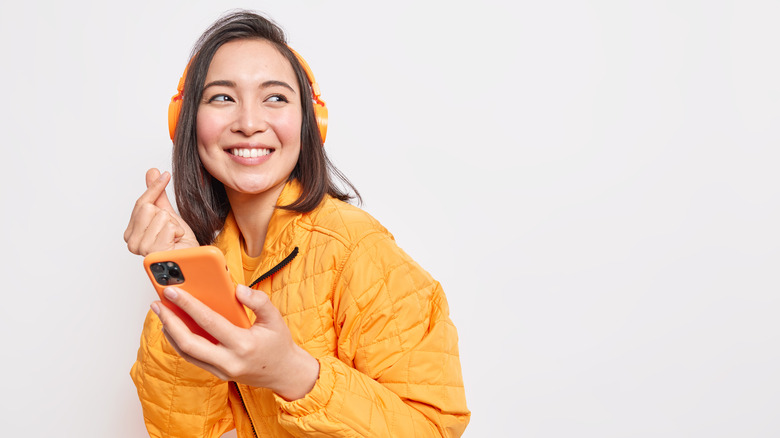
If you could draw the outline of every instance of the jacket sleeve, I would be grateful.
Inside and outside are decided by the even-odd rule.
[[[228,401],[228,383],[187,362],[178,355],[162,333],[162,324],[154,313],[149,311],[145,320],[137,359],[130,372],[138,392],[148,433],[152,437],[220,437],[224,432],[233,428],[234,424]]]
[[[345,262],[334,292],[334,307],[338,338],[338,357],[320,357],[320,374],[313,390],[303,399],[287,402],[277,397],[281,410],[280,421],[287,431],[296,436],[460,437],[469,421],[471,412],[467,409],[458,352],[456,328],[450,320],[447,302],[440,285],[395,244],[391,236],[383,233],[374,233],[362,239],[354,248]]]

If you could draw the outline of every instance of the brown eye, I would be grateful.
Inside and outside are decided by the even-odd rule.
[[[267,100],[267,101],[272,102],[289,102],[289,101],[284,95],[278,94],[277,94],[270,96]]]
[[[219,94],[212,97],[207,101],[210,102],[232,102],[233,100],[230,96],[223,94]]]

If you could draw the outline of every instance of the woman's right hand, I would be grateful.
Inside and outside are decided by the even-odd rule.
[[[147,255],[152,252],[199,246],[198,242],[192,230],[176,212],[168,199],[165,189],[171,178],[167,171],[161,174],[157,168],[147,170],[146,177],[147,189],[135,203],[128,226],[124,233],[124,239],[130,252],[143,256]]]

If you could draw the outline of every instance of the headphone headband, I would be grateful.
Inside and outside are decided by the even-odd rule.
[[[328,112],[326,104],[321,98],[320,89],[308,64],[297,52],[288,46],[288,49],[293,53],[304,70],[310,85],[312,92],[312,97],[314,112],[316,120],[322,141],[324,144],[327,132]],[[173,140],[181,110],[183,98],[184,87],[190,64],[189,62],[179,81],[177,88],[177,92],[171,99],[168,112],[168,121],[170,138]]]

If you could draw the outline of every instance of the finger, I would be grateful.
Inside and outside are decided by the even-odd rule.
[[[164,290],[164,294],[166,298],[190,316],[201,328],[207,332],[222,344],[226,344],[240,336],[238,331],[242,330],[233,324],[224,317],[185,291],[181,289],[173,287],[169,287]],[[189,352],[202,360],[203,356],[197,355]],[[212,347],[214,345],[209,342]]]
[[[137,203],[132,214],[127,228],[124,234],[124,238],[130,251],[136,254],[140,254],[139,244],[144,237],[147,228],[157,214],[161,210],[153,205],[148,203]]]
[[[175,211],[167,196],[165,189],[170,179],[170,175],[167,171],[162,174],[161,175],[159,170],[155,168],[150,168],[146,174],[146,180],[147,188],[151,188],[157,184],[162,179],[166,180],[163,189],[153,201],[154,205],[158,207],[171,212]]]
[[[162,332],[164,336],[175,351],[184,359],[188,362],[193,364],[205,370],[210,372],[219,378],[224,380],[228,380],[227,375],[210,363],[199,360],[183,351],[171,334],[167,328],[163,325]],[[151,306],[155,313],[159,316],[160,308],[165,306],[160,302],[155,302]],[[173,317],[179,318],[174,314],[173,312]]]
[[[125,233],[125,239],[129,250],[135,254],[146,255],[150,252],[171,249],[186,232],[174,215],[151,204],[139,204],[134,212],[130,223]]]
[[[218,378],[226,381],[230,380],[228,376],[219,369],[211,364],[197,359],[183,352],[165,328],[163,328],[163,335],[178,354],[186,361],[213,374]]]
[[[178,353],[183,357],[190,356],[202,361],[207,358],[215,356],[216,351],[219,347],[200,335],[194,334],[179,316],[169,308],[161,302],[155,302],[152,307],[163,325],[163,329],[169,336]],[[170,295],[166,292],[166,298]],[[184,292],[179,289],[178,293]],[[167,291],[172,288],[166,288]]]
[[[171,214],[163,210],[157,209],[156,213],[149,223],[146,229],[143,231],[141,239],[137,243],[137,249],[142,254],[147,254],[154,251],[168,250],[174,248],[175,244],[184,234],[184,230]]]
[[[148,187],[156,180],[160,178],[161,174],[161,172],[156,168],[152,168],[148,169],[145,175],[147,188]]]
[[[144,231],[148,223],[155,214],[158,208],[151,203],[144,200],[145,192],[136,202],[131,213],[128,225],[123,236],[125,242],[130,243],[130,242],[135,234],[135,240],[138,240],[138,230]]]
[[[159,172],[157,169],[149,169],[146,174],[147,190],[140,196],[136,202],[136,206],[144,204],[152,204],[162,208],[164,208],[156,204],[158,198],[165,193],[165,189],[170,180],[170,175],[167,171],[164,172],[155,179],[151,178]],[[165,195],[165,199],[167,202],[167,195]],[[170,206],[169,201],[166,206]],[[172,208],[170,212],[174,212]]]
[[[239,301],[254,312],[257,317],[254,325],[263,325],[265,326],[278,324],[279,322],[283,323],[281,314],[271,302],[265,292],[254,290],[244,285],[238,285],[236,291],[236,295]]]
[[[127,243],[134,230],[134,226],[138,221],[139,211],[149,205],[154,205],[155,201],[159,198],[161,192],[165,192],[164,191],[168,181],[167,172],[161,176],[158,169],[152,168],[147,171],[146,176],[146,180],[147,190],[137,199],[132,211],[129,223],[123,237]]]
[[[124,233],[123,234],[123,238],[126,243],[128,243],[132,235],[133,231],[133,224],[132,217]]]

